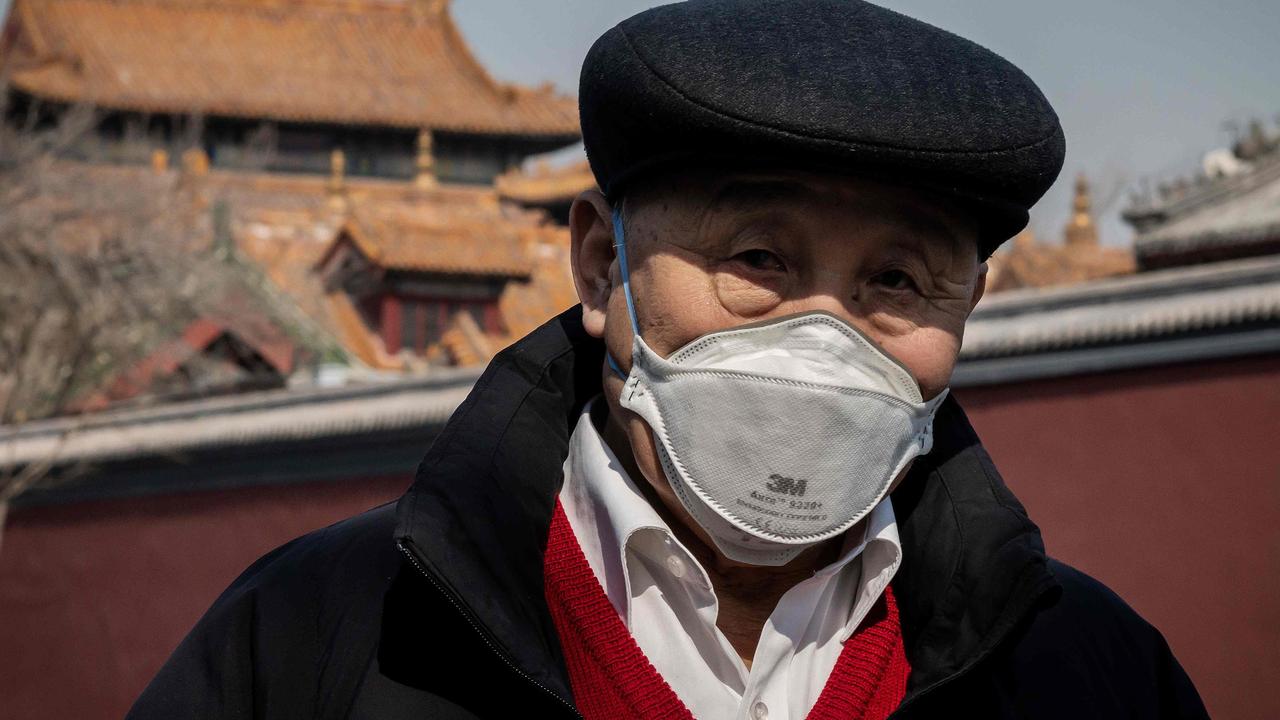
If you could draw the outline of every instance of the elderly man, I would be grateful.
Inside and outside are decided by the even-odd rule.
[[[581,303],[497,357],[427,455],[402,500],[288,544],[260,560],[225,592],[138,701],[132,717],[566,718],[1205,717],[1199,698],[1159,634],[1100,583],[1046,556],[1037,530],[1002,482],[948,389],[967,318],[983,294],[987,256],[1027,222],[1027,208],[1051,185],[1063,162],[1064,140],[1055,114],[1033,83],[1003,58],[936,28],[855,0],[720,0],[659,7],[631,18],[600,37],[584,63],[580,101],[586,148],[601,189],[580,196],[571,211],[573,273]]]

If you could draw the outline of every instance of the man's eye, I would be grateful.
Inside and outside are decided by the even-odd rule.
[[[874,276],[873,282],[886,289],[898,291],[914,290],[917,289],[916,283],[908,273],[902,270],[896,269],[892,269],[881,272]]]
[[[752,249],[737,254],[733,258],[745,264],[754,270],[762,271],[777,272],[785,271],[785,265],[780,257],[774,253],[763,249]]]

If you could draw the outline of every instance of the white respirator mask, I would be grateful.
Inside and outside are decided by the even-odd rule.
[[[707,334],[662,359],[641,338],[630,287],[621,213],[613,211],[616,248],[634,338],[630,374],[624,374],[610,354],[608,363],[624,381],[620,405],[638,414],[652,429],[661,466],[678,499],[727,559],[754,565],[782,566],[810,547],[841,534],[865,518],[887,493],[892,482],[913,458],[932,450],[932,421],[948,390],[925,402],[914,376],[851,325],[825,312],[811,312]]]

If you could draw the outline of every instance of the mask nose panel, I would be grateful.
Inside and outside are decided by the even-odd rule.
[[[876,344],[843,320],[826,313],[810,313],[775,320],[766,324],[741,327],[710,334],[692,342],[671,355],[669,362],[674,365],[704,368],[712,367],[835,386],[867,389],[915,403],[922,401],[919,387],[911,373],[882,351]]]

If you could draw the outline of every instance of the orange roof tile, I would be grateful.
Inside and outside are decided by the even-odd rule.
[[[376,229],[365,233],[379,239],[378,252],[392,264],[502,277],[507,280],[498,302],[502,332],[487,334],[475,327],[456,330],[437,357],[460,364],[485,363],[494,353],[577,302],[569,266],[569,231],[548,221],[545,211],[525,209],[500,200],[492,187],[443,185],[429,190],[414,189],[410,184],[349,177],[338,204],[324,177],[278,175],[213,169],[204,177],[181,180],[180,169],[157,173],[148,166],[90,165],[68,162],[66,172],[87,182],[107,185],[187,182],[194,208],[179,219],[200,240],[199,251],[207,250],[209,218],[214,207],[226,205],[231,232],[242,259],[261,270],[262,278],[256,281],[279,306],[271,310],[322,347],[338,347],[363,365],[382,370],[413,371],[415,366],[403,356],[389,354],[368,319],[343,291],[329,288],[317,267],[334,247],[343,227],[361,221]],[[275,337],[259,326],[252,303],[263,300],[257,294],[239,304],[231,300],[209,319],[228,325],[283,367],[285,354],[275,352]],[[398,245],[411,236],[439,243],[436,251],[409,250],[405,260]],[[74,234],[77,242],[93,236],[88,232]]]
[[[441,343],[449,354],[454,364],[461,366],[474,366],[487,363],[495,353],[490,339],[482,330],[469,313],[461,312],[454,315],[441,339]]]
[[[989,259],[988,292],[1025,287],[1043,287],[1073,284],[1136,272],[1135,256],[1130,250],[1099,245],[1097,229],[1092,217],[1088,182],[1082,173],[1075,182],[1071,216],[1063,232],[1063,245],[1039,244],[1029,228],[1021,233],[1004,249]]]
[[[492,187],[442,186],[424,192],[404,183],[349,178],[342,203],[335,205],[324,178],[279,176],[214,170],[205,178],[206,194],[229,204],[233,217],[233,228],[240,250],[264,268],[265,274],[355,358],[376,369],[409,370],[403,357],[389,355],[375,331],[342,291],[328,292],[318,268],[342,242],[355,242],[354,237],[343,239],[343,228],[358,227],[371,254],[396,267],[508,277],[498,305],[504,332],[488,336],[455,328],[439,357],[460,364],[484,363],[498,350],[577,302],[569,267],[568,230],[548,222],[544,212],[525,209],[500,201]],[[405,238],[417,238],[417,243],[428,247],[403,249]]]
[[[506,327],[504,333],[492,335],[484,333],[467,313],[460,313],[453,318],[442,339],[442,344],[454,363],[461,366],[485,365],[500,350],[528,334],[545,322],[578,302],[569,267],[568,233],[565,229],[553,226],[540,229],[529,239],[535,260],[532,275],[526,280],[509,282],[499,300],[499,309]]]
[[[529,275],[531,267],[526,248],[515,228],[503,223],[498,215],[482,220],[442,221],[425,218],[413,208],[358,208],[340,231],[335,243],[350,241],[374,264],[387,269],[443,273],[516,277]]]
[[[403,361],[388,354],[379,337],[365,325],[350,297],[339,290],[326,294],[325,301],[334,324],[332,329],[344,348],[367,366],[380,369],[403,369]]]
[[[1023,287],[1044,287],[1074,284],[1109,277],[1131,274],[1136,270],[1134,255],[1127,249],[1085,244],[1071,246],[1042,244],[1037,242],[1028,229],[1014,239],[1010,247],[999,252],[989,260],[990,272],[987,285],[988,293]]]
[[[7,31],[13,86],[44,99],[90,102],[103,107],[148,112],[191,113],[255,118],[427,128],[461,132],[548,137],[571,141],[579,136],[576,101],[546,88],[530,89],[496,82],[472,56],[442,0],[14,0]]]
[[[225,321],[208,317],[200,317],[188,324],[179,337],[163,344],[130,366],[126,366],[111,379],[84,399],[74,404],[79,410],[92,411],[104,409],[113,403],[131,399],[153,390],[159,382],[178,372],[196,356],[205,351],[217,340],[225,335],[231,335],[260,355],[282,377],[292,372],[299,349],[266,317],[250,310],[247,315]]]
[[[501,197],[523,204],[538,205],[571,201],[583,191],[596,187],[596,180],[586,160],[565,166],[554,168],[544,163],[538,163],[528,170],[517,168],[509,171],[495,178],[495,187]]]

